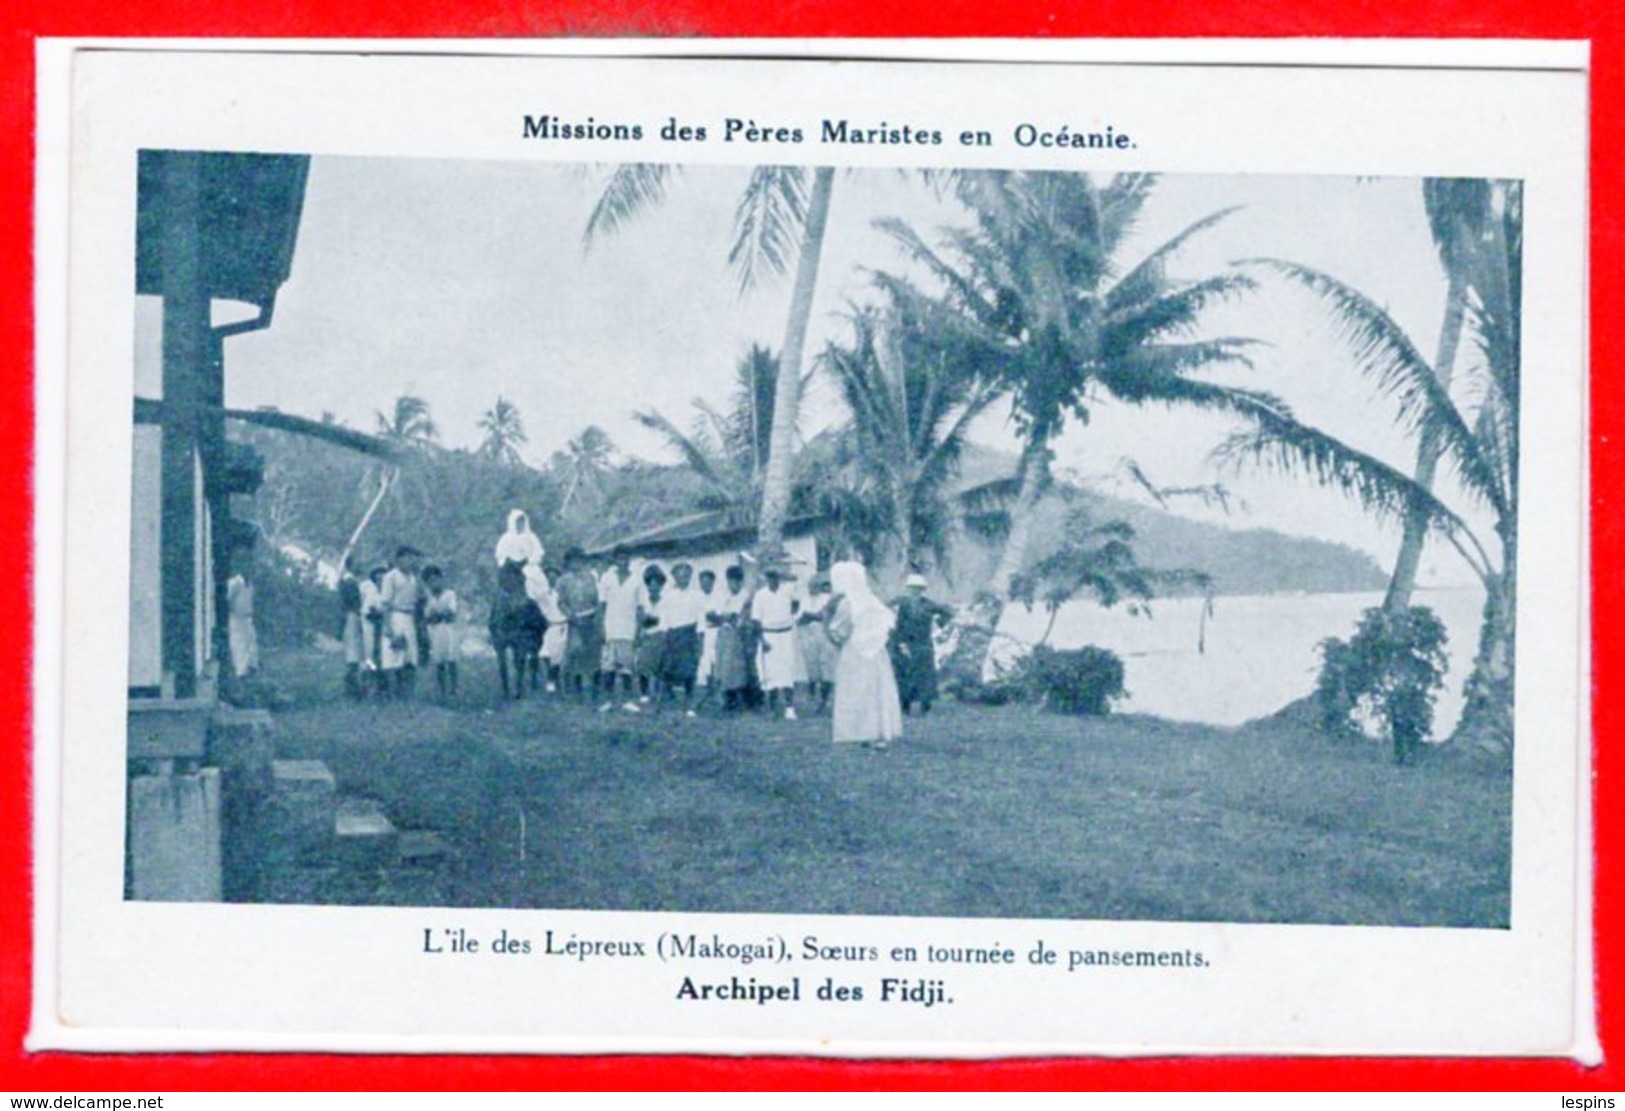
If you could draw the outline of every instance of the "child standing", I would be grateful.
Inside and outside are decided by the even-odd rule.
[[[444,576],[440,567],[430,564],[422,571],[422,582],[426,592],[423,609],[425,621],[429,629],[430,658],[434,665],[438,692],[443,700],[458,697],[458,650],[456,624],[458,613],[458,606],[456,594],[444,584]]]

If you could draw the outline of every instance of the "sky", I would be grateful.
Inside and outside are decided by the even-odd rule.
[[[290,280],[281,291],[272,328],[227,340],[227,402],[236,407],[270,406],[313,417],[326,412],[363,431],[403,392],[426,398],[447,446],[475,446],[479,419],[500,394],[519,406],[529,438],[525,456],[538,465],[589,424],[601,425],[623,453],[676,462],[631,414],[654,407],[686,426],[694,397],[725,400],[737,360],[753,344],[781,348],[792,280],[768,279],[744,293],[727,262],[734,208],[748,168],[686,166],[664,202],[610,236],[584,242],[586,222],[609,168],[538,163],[314,157]],[[1241,259],[1277,256],[1326,270],[1383,305],[1430,358],[1437,343],[1446,289],[1422,209],[1420,180],[1214,175],[1161,177],[1124,255],[1126,266],[1191,223],[1217,210],[1239,206],[1216,227],[1191,240],[1173,268],[1177,276],[1202,277]],[[1057,467],[1109,492],[1129,494],[1120,461],[1131,458],[1161,487],[1224,482],[1241,500],[1228,511],[1181,501],[1178,512],[1232,527],[1267,527],[1351,544],[1387,564],[1398,544],[1398,526],[1379,523],[1333,492],[1279,477],[1218,470],[1209,453],[1237,425],[1229,419],[1162,408],[1136,408],[1102,400],[1056,442]],[[1278,392],[1304,418],[1408,470],[1415,452],[1332,335],[1324,309],[1313,297],[1282,282],[1212,313],[1209,331],[1263,340],[1252,370],[1227,371],[1220,379]],[[898,171],[859,170],[837,178],[807,346],[809,356],[847,333],[846,313],[872,295],[869,269],[911,272],[895,243],[872,225],[879,216],[899,216],[934,241],[938,227],[963,221],[963,212]],[[150,298],[137,298],[137,386],[154,375],[161,312]],[[817,379],[803,405],[804,434],[842,419],[829,384]],[[1455,584],[1472,578],[1448,547],[1430,543],[1422,581]],[[983,418],[974,437],[989,446],[1015,450],[1006,409]],[[1446,501],[1467,504],[1446,482]]]

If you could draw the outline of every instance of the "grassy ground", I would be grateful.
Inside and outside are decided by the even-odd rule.
[[[346,792],[377,798],[400,827],[435,830],[457,847],[459,859],[427,899],[456,905],[659,910],[1477,926],[1506,926],[1509,912],[1510,784],[1508,777],[1440,754],[1418,767],[1395,769],[1374,746],[1338,745],[1283,724],[1224,729],[1141,717],[1067,718],[1024,707],[941,706],[927,718],[909,719],[906,740],[885,753],[830,744],[828,721],[621,714],[545,701],[504,704],[494,697],[494,663],[465,662],[463,702],[453,709],[432,704],[429,675],[415,704],[352,704],[340,698],[334,658],[301,653],[271,658],[267,674],[293,701],[277,714],[280,755],[326,759]],[[398,896],[351,893],[339,901],[391,901]]]

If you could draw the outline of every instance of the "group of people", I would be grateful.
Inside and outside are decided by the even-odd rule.
[[[670,706],[692,718],[713,697],[727,714],[757,708],[794,721],[799,687],[810,701],[800,712],[831,713],[835,740],[883,747],[900,736],[905,709],[929,710],[936,696],[934,631],[947,623],[951,611],[925,597],[925,579],[913,574],[894,609],[874,594],[862,564],[843,561],[809,578],[804,593],[794,589],[795,570],[783,559],[733,562],[719,572],[684,561],[647,563],[635,574],[630,553],[617,548],[600,574],[579,548],[552,563],[523,511],[515,509],[494,549],[499,587],[490,625],[507,692],[509,675],[502,628],[534,630],[517,660],[514,695],[521,696],[527,683],[608,712],[644,713]],[[458,693],[457,600],[437,566],[421,567],[421,553],[403,546],[390,565],[363,578],[348,564],[340,588],[345,617],[346,685],[351,694],[410,697],[417,669],[433,661],[442,698]],[[511,623],[498,618],[505,588],[526,611]]]
[[[362,575],[354,555],[345,559],[338,590],[343,621],[342,634],[346,667],[345,690],[352,697],[411,698],[419,669],[434,666],[439,693],[444,699],[457,695],[459,687],[457,631],[458,603],[455,593],[446,585],[443,570],[434,564],[424,566],[421,551],[404,545],[396,549],[392,560]]]

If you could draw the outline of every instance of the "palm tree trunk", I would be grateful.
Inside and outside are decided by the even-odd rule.
[[[893,505],[892,514],[897,532],[896,558],[889,562],[888,572],[880,577],[888,592],[900,591],[910,571],[913,558],[913,531],[909,502],[900,490],[894,490],[892,498]]]
[[[1465,686],[1465,700],[1462,716],[1450,740],[1455,743],[1471,743],[1491,752],[1509,753],[1513,748],[1514,670],[1516,636],[1516,579],[1517,575],[1515,514],[1500,530],[1502,536],[1504,571],[1487,581],[1481,633],[1473,667]]]
[[[824,167],[816,170],[808,207],[779,370],[775,386],[773,417],[758,529],[758,548],[765,553],[776,553],[783,548],[783,530],[790,502],[802,359],[816,286],[822,245],[833,188],[834,168]]]
[[[1419,563],[1429,528],[1426,512],[1412,512],[1405,520],[1402,540],[1384,603],[1385,611],[1395,612],[1408,608],[1415,585]],[[1455,359],[1464,320],[1468,288],[1466,282],[1458,275],[1450,275],[1445,315],[1433,372],[1443,388],[1448,389],[1453,376]],[[1431,491],[1436,474],[1440,451],[1437,437],[1424,431],[1418,449],[1418,456],[1414,477],[1419,486]]]
[[[340,555],[339,566],[344,566],[384,498],[388,493],[399,473],[397,469],[392,467],[380,474],[378,489]]]
[[[992,633],[997,631],[1015,577],[1025,570],[1037,508],[1051,481],[1050,462],[1053,454],[1046,436],[1029,433],[1019,466],[1020,481],[1016,502],[1011,515],[1011,526],[999,561],[988,584],[983,607],[978,608],[976,619]],[[995,652],[1000,646],[997,636],[989,636],[980,672],[985,682],[996,672]]]
[[[1034,435],[1029,437],[1020,461],[1020,483],[1016,503],[1011,516],[1011,526],[999,561],[989,582],[988,590],[996,600],[995,605],[1001,607],[1008,597],[1012,582],[1025,568],[1031,543],[1036,509],[1051,482],[1050,463],[1052,455],[1047,437]]]

